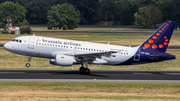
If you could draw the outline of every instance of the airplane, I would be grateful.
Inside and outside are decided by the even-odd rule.
[[[63,39],[54,38],[37,36],[33,35],[34,36],[22,36],[18,37],[7,43],[4,46],[5,49],[10,52],[22,55],[29,56],[28,61],[28,62],[25,67],[30,67],[30,62],[32,57],[36,57],[47,58],[49,59],[50,64],[62,66],[71,66],[74,64],[81,64],[79,71],[84,74],[90,74],[90,69],[88,68],[88,64],[114,65],[129,65],[145,63],[158,62],[166,60],[176,59],[176,56],[166,52],[171,37],[176,24],[176,22],[171,21],[167,21],[151,36],[141,45],[135,47],[115,45],[97,43],[80,41]]]

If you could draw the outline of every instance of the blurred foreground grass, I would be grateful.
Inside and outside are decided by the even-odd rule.
[[[178,83],[172,83],[174,84],[168,83],[103,83],[91,82],[85,83],[79,82],[81,83],[75,82],[0,82],[0,100],[2,101],[9,100],[7,101],[14,100],[19,101],[23,100],[34,101],[64,101],[94,101],[115,100],[136,101],[179,101],[180,99],[180,84]]]

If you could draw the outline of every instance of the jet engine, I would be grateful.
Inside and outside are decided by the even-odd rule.
[[[73,64],[74,58],[71,56],[64,55],[58,54],[57,54],[55,59],[50,59],[50,64],[62,66],[72,66]]]

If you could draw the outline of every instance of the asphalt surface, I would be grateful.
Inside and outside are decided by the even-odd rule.
[[[93,70],[92,69],[91,74],[88,75],[80,73],[78,70],[0,70],[0,82],[5,81],[32,82],[37,82],[35,81],[44,82],[96,82],[94,81],[99,82],[156,82],[175,83],[180,83],[180,71],[131,71],[107,70]]]
[[[0,44],[0,48],[3,48],[4,46],[4,44]]]

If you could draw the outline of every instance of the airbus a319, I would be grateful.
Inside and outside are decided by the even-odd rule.
[[[144,63],[157,62],[167,60],[176,59],[175,55],[169,54],[171,53],[166,53],[166,50],[170,41],[172,34],[176,24],[176,22],[171,21],[167,21],[151,36],[141,45],[136,47],[131,47],[115,45],[105,44],[96,43],[80,41],[62,39],[45,37],[37,36],[22,36],[18,37],[7,43],[4,46],[5,49],[10,52],[22,55],[29,56],[28,62],[25,67],[30,67],[30,62],[32,57],[35,57],[48,58],[50,62],[50,64],[62,66],[71,66],[74,64],[81,64],[79,71],[85,74],[89,74],[90,73],[90,69],[88,68],[88,64],[92,64],[113,65],[128,65]]]

